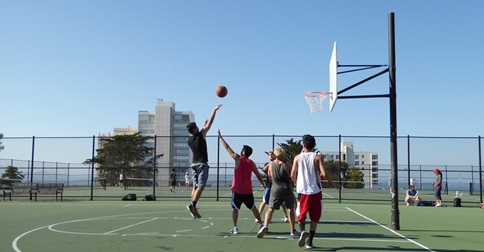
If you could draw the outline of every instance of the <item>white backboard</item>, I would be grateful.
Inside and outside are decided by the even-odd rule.
[[[332,54],[329,65],[329,80],[330,94],[331,92],[330,99],[330,111],[332,111],[334,107],[337,100],[337,94],[338,90],[337,81],[337,70],[338,66],[337,55],[337,42],[334,42],[334,44]]]

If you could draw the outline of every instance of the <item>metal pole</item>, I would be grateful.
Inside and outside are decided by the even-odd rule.
[[[30,179],[30,183],[33,183],[34,165],[35,143],[35,136],[32,137],[32,142],[31,159],[31,170]]]
[[[155,134],[154,139],[154,147],[153,160],[154,158],[153,167],[153,200],[156,201],[156,189],[155,191],[156,185],[156,179],[157,173],[156,175],[157,165],[157,151],[156,153],[157,145],[157,138]]]
[[[95,148],[95,135],[93,135],[92,142],[92,151],[91,174],[91,191],[90,200],[93,201],[94,191],[94,172]]]
[[[217,188],[216,197],[216,201],[219,201],[219,182],[220,162],[220,139],[217,135]]]
[[[408,187],[411,183],[411,171],[410,173],[411,166],[410,159],[411,161],[410,156],[410,137],[411,136],[407,135],[407,160],[408,168],[407,175],[408,173],[407,177],[408,175],[407,182]]]
[[[481,136],[479,136],[478,139],[479,158],[479,176],[480,194],[480,200],[481,204],[483,201],[483,197],[482,192],[483,194],[483,190],[482,185],[483,187],[482,180],[482,160],[481,143]]]
[[[394,13],[390,12],[388,17],[389,33],[389,72],[390,116],[390,129],[391,151],[391,163],[392,173],[393,191],[392,200],[391,221],[393,230],[400,230],[399,212],[398,187],[398,163],[397,140],[397,121],[396,86],[396,75],[395,42],[395,36]]]
[[[342,185],[341,176],[341,165],[342,167],[341,158],[341,152],[342,138],[340,133],[338,138],[339,144],[339,172],[338,170],[339,176],[339,185]],[[338,190],[339,198],[339,203],[341,203],[342,199],[342,190]]]

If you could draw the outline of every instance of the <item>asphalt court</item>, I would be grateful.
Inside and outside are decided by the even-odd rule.
[[[232,236],[229,232],[232,227],[231,209],[227,202],[221,203],[201,204],[202,219],[192,219],[184,205],[179,203],[168,204],[132,202],[134,204],[125,204],[115,203],[106,205],[88,204],[83,212],[90,217],[68,219],[67,213],[63,215],[63,222],[53,216],[46,217],[43,225],[24,230],[12,239],[11,248],[15,251],[89,251],[95,250],[116,251],[158,251],[162,250],[175,251],[186,251],[195,247],[201,251],[237,251],[266,248],[271,249],[277,248],[281,251],[300,249],[297,245],[297,237],[289,236],[289,225],[282,222],[282,215],[280,211],[275,212],[273,221],[269,226],[269,232],[261,239],[255,238],[259,227],[248,208],[241,208],[239,215],[239,234]],[[336,251],[336,248],[361,247],[379,248],[383,251],[387,248],[405,248],[417,251],[432,251],[416,241],[390,229],[374,220],[348,207],[333,204],[324,206],[322,220],[319,224],[314,243],[316,251]],[[71,206],[82,211],[83,206]],[[154,209],[159,207],[160,211],[144,211]],[[117,212],[121,212],[117,214],[105,214]]]

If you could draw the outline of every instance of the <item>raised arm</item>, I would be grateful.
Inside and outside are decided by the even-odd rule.
[[[203,137],[205,138],[207,134],[211,127],[216,115],[217,110],[222,106],[222,104],[218,104],[214,109],[209,119],[205,121],[205,123],[203,129],[204,129],[202,133]]]
[[[236,160],[238,156],[239,155],[235,153],[224,139],[221,134],[220,130],[218,130],[218,134],[219,138],[222,143],[222,144],[229,154],[234,160]]]

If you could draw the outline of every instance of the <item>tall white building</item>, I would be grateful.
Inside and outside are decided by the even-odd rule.
[[[374,152],[354,152],[353,143],[351,142],[342,142],[340,147],[341,149],[341,160],[348,163],[350,169],[353,167],[355,167],[362,171],[364,175],[365,188],[372,188],[373,184],[378,184],[378,153]],[[320,152],[325,156],[325,160],[329,160],[340,161],[339,152]]]
[[[190,166],[191,160],[191,152],[185,140],[189,135],[186,126],[189,122],[194,121],[195,117],[193,113],[189,111],[175,111],[175,103],[171,102],[165,102],[161,99],[158,99],[154,112],[142,111],[138,111],[138,129],[141,135],[146,136],[156,136],[156,155],[164,154],[157,160],[159,169],[157,176],[157,180],[160,185],[167,185],[169,173],[174,168],[177,172],[178,178],[181,179],[181,174],[185,172]],[[155,139],[148,141],[151,147],[155,147]]]

